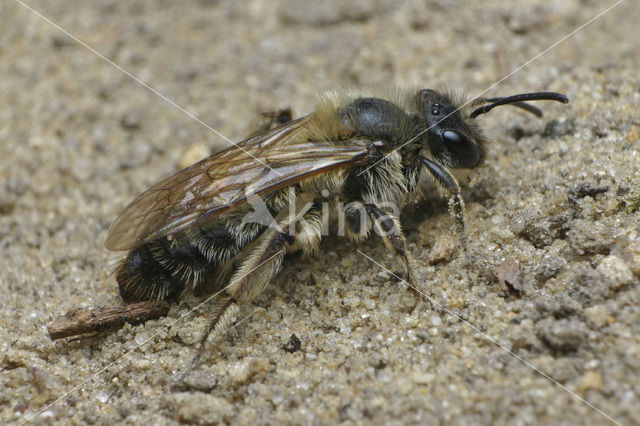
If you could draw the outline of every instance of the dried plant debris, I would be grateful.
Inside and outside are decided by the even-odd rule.
[[[117,307],[105,308],[98,308],[86,310],[76,309],[68,312],[54,321],[47,327],[51,340],[55,340],[87,333],[92,333],[122,328],[126,323],[135,324],[139,324],[148,320],[166,316],[169,311],[169,304],[164,301],[145,301]]]
[[[450,235],[446,234],[439,237],[436,241],[429,255],[428,263],[432,265],[440,263],[444,263],[448,262],[451,258],[453,254],[455,247],[455,239]]]
[[[494,274],[498,281],[500,286],[512,300],[520,299],[523,295],[522,286],[522,280],[518,264],[514,260],[508,259],[493,269]]]
[[[571,202],[576,203],[578,199],[585,198],[583,197],[589,196],[593,198],[599,194],[606,193],[610,187],[606,186],[597,186],[587,182],[576,185],[568,191],[568,198]]]

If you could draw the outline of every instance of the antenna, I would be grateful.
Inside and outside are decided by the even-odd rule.
[[[496,106],[507,105],[512,105],[525,110],[539,117],[542,117],[542,111],[536,107],[525,103],[525,101],[550,100],[565,103],[569,102],[568,98],[564,95],[556,92],[535,92],[531,93],[519,94],[506,97],[487,98],[481,99],[481,103],[489,103],[488,105],[484,105],[476,109],[470,114],[470,118],[474,118],[480,115],[488,112]]]

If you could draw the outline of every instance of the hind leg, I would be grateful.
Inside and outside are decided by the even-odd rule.
[[[273,228],[268,228],[261,237],[252,251],[232,277],[229,285],[219,292],[214,298],[212,314],[213,319],[209,324],[201,339],[198,351],[192,360],[188,369],[183,373],[178,381],[180,388],[185,377],[195,366],[202,355],[206,342],[211,334],[218,335],[226,331],[239,311],[240,303],[248,303],[260,293],[277,273],[287,250],[287,244],[291,242],[292,237]]]
[[[270,226],[258,239],[248,255],[244,259],[242,264],[233,275],[229,284],[216,297],[213,304],[213,319],[201,339],[198,352],[187,369],[179,379],[180,384],[196,364],[204,349],[204,344],[212,333],[216,335],[223,333],[227,329],[238,312],[240,304],[251,302],[256,296],[260,294],[278,272],[285,254],[291,251],[301,249],[308,253],[316,250],[321,239],[322,223],[319,212],[307,203],[290,221],[282,221],[280,214],[276,221],[282,226]],[[290,233],[290,226],[295,226],[295,233]],[[305,197],[301,196],[298,201],[305,201]]]
[[[202,339],[202,343],[207,340],[208,336],[212,333],[216,335],[223,333],[228,327],[239,310],[239,305],[249,303],[262,292],[279,270],[283,259],[287,251],[287,244],[293,243],[293,237],[269,227],[261,237],[257,245],[247,258],[233,275],[228,286],[216,297],[214,302],[213,319]]]
[[[203,338],[202,343],[207,340],[210,333],[219,334],[225,331],[239,309],[239,305],[249,303],[263,291],[272,279],[278,272],[285,254],[300,249],[308,253],[315,251],[320,243],[322,227],[321,214],[310,199],[309,194],[299,194],[296,200],[296,204],[299,208],[293,217],[286,217],[288,209],[283,210],[282,214],[277,217],[273,225],[268,227],[251,247],[249,253],[244,257],[241,265],[233,274],[228,285],[216,297],[214,303],[213,320]]]

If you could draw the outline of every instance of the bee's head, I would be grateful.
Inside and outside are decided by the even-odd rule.
[[[496,106],[510,104],[521,108],[538,116],[542,115],[541,110],[523,101],[544,100],[553,100],[567,103],[568,99],[564,95],[553,92],[543,92],[523,94],[498,98],[481,98],[472,102],[476,105],[482,105],[470,113],[468,117],[463,117],[459,106],[446,95],[430,89],[425,89],[418,92],[416,96],[416,102],[422,123],[428,127],[425,133],[429,151],[435,161],[449,168],[474,168],[480,166],[484,161],[486,140],[481,130],[476,124],[474,119],[479,115],[489,111]]]

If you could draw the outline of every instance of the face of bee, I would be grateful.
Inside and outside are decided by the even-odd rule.
[[[448,97],[430,89],[426,89],[418,92],[416,96],[416,104],[423,121],[422,126],[427,129],[422,140],[432,157],[439,163],[451,168],[475,168],[482,164],[485,156],[485,139],[480,129],[472,123],[463,118],[458,108]]]

